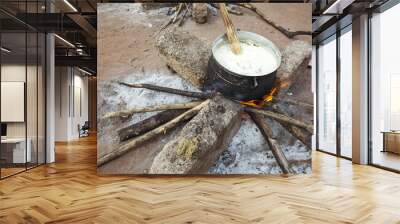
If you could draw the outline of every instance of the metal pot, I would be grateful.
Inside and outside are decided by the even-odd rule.
[[[219,63],[214,56],[220,45],[227,42],[226,34],[222,35],[215,40],[212,46],[212,55],[209,60],[208,64],[207,77],[205,81],[204,90],[207,91],[217,91],[230,98],[243,101],[254,99],[260,99],[274,87],[276,76],[276,70],[278,69],[281,62],[281,54],[278,48],[268,39],[252,32],[238,31],[238,35],[239,41],[251,41],[261,46],[271,49],[278,63],[276,68],[272,73],[252,76],[240,74],[230,71]]]

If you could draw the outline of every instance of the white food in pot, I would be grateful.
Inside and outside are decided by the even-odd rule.
[[[241,47],[241,53],[237,54],[234,54],[230,47],[230,43],[226,42],[219,44],[213,53],[214,56],[218,63],[230,71],[241,75],[250,76],[260,76],[269,74],[273,72],[277,69],[279,65],[279,61],[277,56],[274,51],[270,48],[266,46],[255,43],[251,41],[242,41],[242,39],[240,43]]]

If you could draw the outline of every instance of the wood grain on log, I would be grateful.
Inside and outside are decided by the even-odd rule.
[[[146,119],[134,124],[128,126],[119,130],[118,132],[120,140],[120,141],[124,141],[140,135],[144,133],[154,129],[161,125],[162,125],[176,117],[186,111],[185,109],[178,109],[176,110],[167,110],[159,113]]]
[[[221,152],[227,148],[232,138],[236,133],[240,126],[240,115],[241,107],[232,101],[218,95],[212,99],[209,104],[205,107],[191,120],[186,124],[175,139],[166,144],[154,160],[149,173],[154,174],[197,174],[206,173],[218,158]]]
[[[96,165],[100,166],[119,157],[124,154],[133,149],[139,145],[161,134],[165,133],[183,122],[188,120],[194,116],[204,107],[209,104],[209,100],[207,100],[193,108],[187,111],[170,121],[160,126],[159,127],[148,132],[123,144],[118,148],[110,153],[99,158]]]
[[[290,168],[287,158],[285,156],[276,140],[272,138],[273,134],[271,127],[268,125],[265,119],[262,115],[257,114],[253,112],[248,112],[248,113],[259,129],[264,137],[277,162],[280,167],[282,171],[282,173],[287,174],[293,173],[293,172]]]

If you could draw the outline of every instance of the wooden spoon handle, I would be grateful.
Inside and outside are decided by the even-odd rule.
[[[219,7],[221,15],[223,19],[224,24],[227,31],[227,34],[228,40],[231,46],[232,51],[236,54],[238,54],[241,52],[241,48],[239,40],[237,36],[236,30],[232,21],[229,16],[225,3],[219,3]]]

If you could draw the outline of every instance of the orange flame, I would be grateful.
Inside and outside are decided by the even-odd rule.
[[[265,103],[269,102],[273,100],[273,95],[277,92],[278,88],[276,87],[274,87],[269,93],[263,96],[261,100],[257,100],[241,101],[241,104],[244,105],[251,106],[259,108],[264,106],[265,104]]]
[[[243,101],[239,102],[243,105],[245,105],[260,108],[266,105],[266,103],[270,102],[273,100],[273,96],[281,89],[287,88],[290,84],[291,82],[288,80],[280,80],[276,82],[276,85],[270,92],[263,96],[261,100],[255,100]]]

